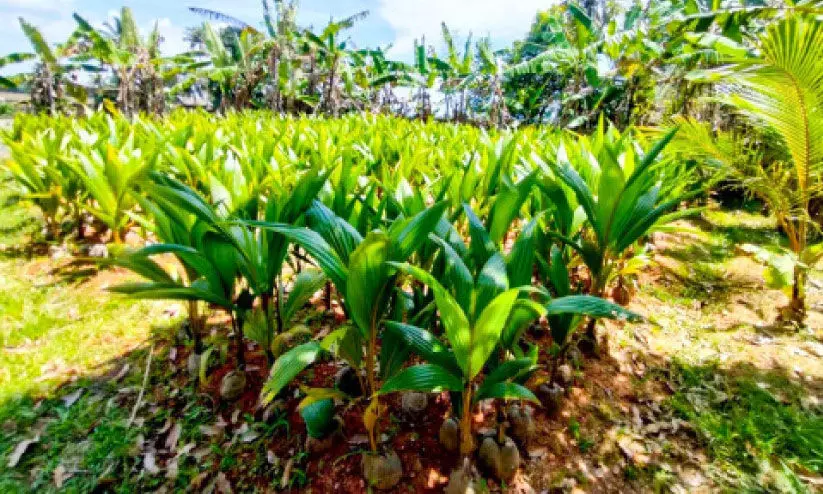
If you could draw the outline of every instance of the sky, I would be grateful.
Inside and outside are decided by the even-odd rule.
[[[537,11],[547,8],[558,0],[303,0],[299,2],[298,25],[322,28],[330,18],[338,19],[367,9],[371,14],[350,30],[351,41],[360,48],[392,45],[390,56],[410,61],[414,40],[425,35],[427,43],[439,48],[442,43],[440,23],[445,21],[459,40],[471,33],[476,37],[491,36],[494,47],[502,47],[525,35]],[[22,17],[39,28],[51,44],[65,40],[75,26],[72,15],[75,11],[94,24],[101,25],[124,5],[131,8],[143,32],[148,33],[157,21],[165,42],[161,46],[163,53],[168,55],[188,50],[183,38],[186,27],[201,24],[204,19],[188,10],[189,5],[220,11],[262,28],[262,8],[259,0],[0,0],[0,54],[30,51],[28,42],[19,27],[18,18]],[[2,73],[13,73],[18,70],[8,67]]]

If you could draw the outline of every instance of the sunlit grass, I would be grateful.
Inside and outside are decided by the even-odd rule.
[[[680,388],[671,401],[671,406],[694,426],[712,457],[716,480],[739,489],[790,490],[797,477],[791,471],[804,471],[818,475],[823,471],[823,412],[803,401],[809,392],[777,372],[764,372],[749,366],[741,365],[732,370],[725,369],[713,364],[698,366],[678,362],[674,365],[674,374]]]
[[[0,258],[0,346],[4,351],[0,352],[0,403],[26,395],[46,393],[60,383],[81,374],[105,372],[103,365],[146,340],[153,325],[167,323],[162,313],[163,303],[136,302],[108,293],[99,285],[86,286],[77,282],[61,281],[60,277],[49,272],[51,267],[43,257],[28,258],[22,250],[30,236],[36,232],[36,222],[29,221],[35,213],[23,203],[13,201],[9,182],[3,181],[0,185],[0,243],[6,247]]]

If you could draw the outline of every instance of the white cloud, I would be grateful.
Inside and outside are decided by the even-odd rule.
[[[392,55],[405,57],[412,53],[414,40],[425,36],[427,44],[438,46],[441,41],[441,22],[445,22],[453,33],[465,38],[471,31],[475,38],[490,35],[495,44],[507,43],[524,35],[528,30],[538,10],[545,10],[559,0],[511,0],[507,1],[493,0],[379,0],[378,14],[395,30],[396,36],[392,51]]]
[[[74,4],[74,0],[0,0],[0,9],[5,10],[13,10],[17,12],[54,13],[64,13],[71,10]]]
[[[161,18],[156,21],[163,41],[160,46],[161,50],[164,55],[175,55],[189,50],[189,45],[184,40],[185,32],[185,28],[175,24],[168,18]],[[151,23],[150,29],[153,29],[155,23]]]

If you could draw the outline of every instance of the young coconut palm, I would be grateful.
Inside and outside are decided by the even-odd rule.
[[[68,209],[74,208],[79,218],[82,210],[79,206],[83,193],[78,186],[79,180],[66,163],[75,135],[66,121],[55,121],[49,129],[32,131],[23,131],[18,139],[9,132],[4,132],[3,138],[10,150],[10,157],[0,163],[0,168],[7,170],[22,189],[23,198],[34,203],[42,213],[46,224],[45,231],[50,237],[56,237],[60,232],[61,215]]]
[[[372,230],[364,238],[349,224],[320,203],[316,203],[308,213],[308,223],[314,230],[292,226],[260,223],[255,224],[282,234],[303,248],[328,276],[343,297],[343,307],[355,325],[342,328],[320,342],[311,342],[298,346],[277,359],[263,390],[263,401],[270,401],[304,369],[316,361],[324,352],[332,350],[347,360],[357,372],[361,390],[371,401],[364,418],[369,437],[372,454],[364,456],[363,464],[364,472],[370,483],[379,485],[383,482],[394,483],[400,479],[397,475],[380,479],[378,463],[389,462],[396,473],[399,463],[395,455],[377,456],[377,424],[381,409],[377,392],[379,387],[377,371],[379,338],[384,319],[392,306],[391,299],[395,292],[396,274],[387,263],[394,261],[405,261],[426,242],[429,234],[441,220],[446,209],[446,202],[440,202],[410,218],[399,217],[385,230]],[[406,355],[398,346],[387,344],[384,339],[379,356],[384,377],[388,368],[400,368],[389,361],[403,361]],[[360,378],[359,370],[365,368],[366,382]],[[319,397],[328,398],[326,391],[319,390]]]
[[[542,304],[528,298],[518,298],[523,293],[534,293],[545,299],[546,293],[529,287],[508,288],[506,266],[500,253],[488,259],[475,280],[465,265],[455,259],[448,278],[454,285],[450,291],[427,272],[408,264],[390,263],[393,267],[427,285],[432,291],[449,346],[445,345],[429,331],[405,323],[387,322],[387,328],[398,333],[411,348],[427,362],[407,368],[386,381],[380,389],[380,394],[402,391],[440,392],[446,390],[460,393],[460,452],[467,459],[476,448],[472,425],[472,411],[475,404],[486,399],[538,401],[533,393],[520,383],[535,367],[534,357],[520,357],[500,363],[489,373],[484,372],[494,351],[499,345],[514,309],[518,306],[528,307],[534,319],[543,315],[570,314],[587,314],[629,318],[637,317],[620,307],[598,298],[587,296],[574,296],[556,299]]]
[[[243,251],[238,239],[243,237],[243,228],[232,224],[231,219],[222,217],[215,207],[209,204],[196,192],[174,179],[155,173],[152,181],[142,184],[150,199],[166,211],[179,207],[196,218],[191,231],[193,246],[170,244],[159,244],[146,247],[137,253],[137,259],[160,253],[172,253],[180,258],[182,264],[194,267],[198,275],[196,280],[186,280],[186,286],[177,280],[175,286],[164,286],[165,280],[157,280],[160,286],[150,283],[129,284],[116,288],[116,291],[141,298],[200,300],[219,306],[229,314],[236,341],[237,371],[227,375],[221,386],[221,394],[230,399],[237,397],[245,388],[245,345],[243,333],[245,320],[252,307],[254,299],[248,286],[239,290],[238,281],[246,272],[243,264],[249,262],[249,251]]]
[[[767,164],[740,158],[741,142],[726,135],[714,136],[709,131],[693,121],[680,122],[689,128],[678,144],[678,149],[688,156],[699,158],[717,166],[767,204],[788,238],[789,252],[784,255],[772,255],[762,252],[756,254],[767,263],[771,258],[769,278],[790,289],[790,303],[785,312],[786,319],[802,323],[806,315],[805,287],[808,269],[823,257],[823,245],[810,245],[810,241],[818,234],[820,226],[810,216],[810,204],[823,199],[823,113],[819,110],[823,104],[823,26],[818,20],[800,15],[791,15],[769,26],[759,39],[757,55],[746,56],[745,49],[721,60],[727,64],[720,67],[690,75],[693,80],[722,84],[730,90],[719,100],[735,108],[754,123],[763,124],[775,135],[784,155]]]
[[[621,134],[614,128],[607,128],[601,119],[598,129],[591,137],[579,137],[564,140],[557,149],[556,155],[548,165],[538,160],[545,174],[572,191],[590,227],[570,238],[553,231],[547,231],[546,235],[567,245],[578,253],[591,273],[591,287],[588,292],[595,297],[605,296],[608,285],[620,271],[626,250],[655,227],[695,212],[691,210],[670,214],[687,196],[690,183],[688,169],[658,158],[677,130],[673,129],[642,155],[635,142],[626,134]],[[587,337],[595,344],[594,321],[587,328]],[[574,217],[574,211],[570,209],[553,213],[569,219]],[[571,208],[569,201],[555,202],[554,207]]]
[[[130,222],[129,213],[136,204],[133,194],[139,183],[144,181],[160,160],[160,156],[155,147],[161,144],[148,132],[140,134],[141,126],[149,124],[138,123],[127,134],[111,133],[108,137],[91,133],[85,136],[82,148],[73,150],[67,163],[70,168],[84,185],[94,202],[85,206],[90,213],[105,223],[112,232],[114,242],[119,244]],[[109,115],[110,125],[114,125],[114,119]]]

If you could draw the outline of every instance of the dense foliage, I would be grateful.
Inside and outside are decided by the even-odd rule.
[[[262,346],[273,365],[263,398],[270,401],[302,370],[329,352],[348,362],[360,378],[360,390],[371,402],[364,417],[376,451],[375,429],[380,414],[379,395],[400,390],[459,392],[454,413],[462,413],[463,454],[474,450],[469,414],[473,403],[488,399],[536,399],[524,381],[539,366],[538,351],[523,335],[536,319],[547,315],[556,355],[562,355],[586,317],[636,317],[601,297],[613,283],[629,284],[634,243],[681,213],[672,213],[689,187],[689,169],[660,155],[670,136],[651,146],[632,130],[621,133],[603,123],[592,139],[546,129],[491,133],[474,127],[418,122],[379,116],[355,116],[329,120],[273,118],[265,114],[231,114],[221,118],[202,113],[175,112],[165,119],[126,119],[101,112],[87,119],[20,116],[6,136],[13,154],[6,166],[42,210],[55,236],[65,227],[111,232],[116,247],[136,225],[150,242],[145,248],[114,247],[111,261],[143,276],[147,281],[120,285],[113,290],[144,298],[188,300],[195,348],[201,352],[202,301],[231,315],[240,385],[243,389],[244,332]],[[310,339],[282,355],[285,341],[293,341],[291,317],[328,281],[350,322],[328,335]],[[305,409],[346,396],[341,390],[306,390]],[[403,369],[412,354],[428,363]],[[172,269],[159,255],[177,258]],[[622,190],[617,201],[604,191]]]
[[[711,2],[670,0],[622,7],[599,2],[569,3],[539,13],[527,39],[495,53],[489,40],[467,41],[461,50],[444,24],[445,55],[419,41],[412,65],[388,59],[384,50],[354,49],[345,35],[366,13],[331,22],[319,33],[296,27],[296,3],[264,1],[264,30],[215,11],[191,9],[222,23],[222,29],[207,23],[189,33],[193,52],[162,58],[157,30],[143,40],[127,7],[112,28],[103,31],[75,14],[76,30],[65,44],[51,47],[33,25],[20,21],[36,53],[4,56],[0,66],[37,59],[35,72],[0,80],[4,86],[26,85],[34,115],[19,115],[3,137],[12,155],[2,166],[13,177],[21,195],[41,209],[46,239],[78,238],[111,244],[102,265],[126,268],[143,278],[111,289],[137,298],[185,300],[193,349],[188,368],[203,382],[208,371],[207,320],[217,311],[227,316],[236,367],[221,383],[223,399],[237,399],[246,388],[247,341],[253,341],[265,355],[270,373],[259,398],[263,406],[283,396],[303,371],[330,358],[345,363],[348,381],[334,388],[299,387],[300,413],[313,440],[327,438],[335,428],[334,413],[341,403],[360,408],[371,451],[362,464],[367,480],[379,488],[399,461],[379,441],[387,394],[449,392],[451,411],[440,438],[467,460],[512,448],[503,438],[478,441],[472,415],[481,402],[537,401],[535,372],[553,377],[579,342],[598,349],[597,319],[637,320],[627,309],[650,234],[695,211],[711,187],[725,181],[762,199],[787,237],[788,249],[741,246],[767,264],[769,283],[785,288],[792,300],[782,319],[801,324],[806,317],[805,276],[821,257],[819,206],[823,201],[823,121],[823,33],[818,2]],[[321,333],[296,323],[298,313],[321,293],[326,311],[340,323]],[[94,74],[95,85],[78,83],[78,71]],[[505,479],[510,469],[499,463],[496,476]],[[200,110],[170,109],[193,102]]]

